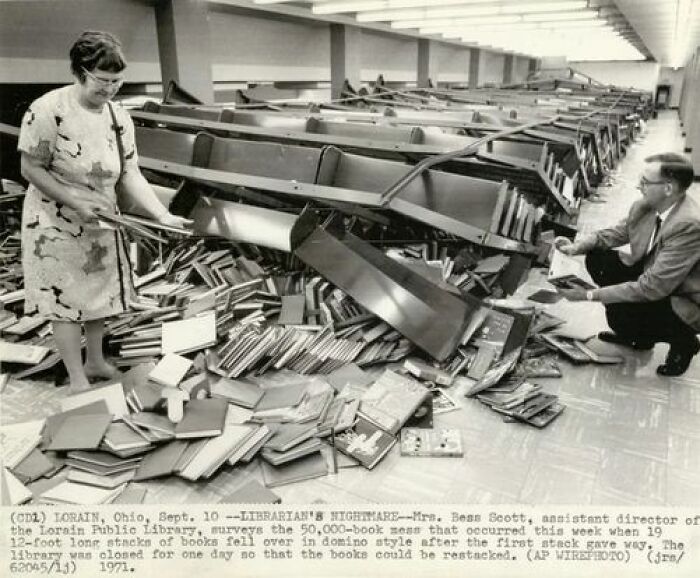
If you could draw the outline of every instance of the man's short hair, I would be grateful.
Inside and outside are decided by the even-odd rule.
[[[694,177],[694,173],[693,166],[687,158],[680,154],[676,153],[662,153],[655,154],[645,158],[645,162],[656,162],[660,163],[660,174],[663,178],[675,181],[679,186],[680,190],[684,191],[689,188],[693,181]]]

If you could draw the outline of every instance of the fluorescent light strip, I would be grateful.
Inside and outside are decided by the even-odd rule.
[[[677,68],[684,65],[689,43],[691,15],[693,10],[693,0],[678,0],[676,9],[675,22],[671,51],[671,66]]]
[[[531,54],[557,56],[566,56],[572,60],[611,60],[611,55],[617,60],[643,60],[644,56],[626,41],[610,33],[598,32],[584,35],[565,32],[554,33],[546,36],[534,36],[527,34],[516,35],[512,34],[488,34],[480,32],[475,32],[463,38],[464,42],[471,45],[476,44],[480,46],[495,46],[502,49]]]
[[[469,25],[502,24],[522,22],[561,22],[583,20],[589,20],[597,16],[597,11],[591,10],[583,10],[576,12],[564,12],[544,14],[506,15],[491,16],[468,18],[448,18],[395,20],[391,22],[391,27],[399,29],[414,28],[423,28],[435,26]]]
[[[596,29],[610,26],[605,21],[598,19],[591,20],[549,23],[525,23],[497,24],[483,25],[479,26],[480,29],[493,30],[546,30],[568,28],[587,28]],[[470,29],[461,24],[452,26],[431,26],[418,29],[419,33],[427,35],[434,34],[451,34],[453,38],[461,33]]]
[[[422,19],[418,20],[399,20],[391,22],[391,27],[399,29],[414,28],[422,28],[428,26],[450,26],[454,24],[461,24],[466,26],[473,25],[498,24],[516,23],[522,21],[519,16],[495,16],[491,17],[454,19],[449,18],[429,20]]]
[[[524,3],[492,5],[462,8],[458,7],[425,7],[420,9],[388,10],[380,11],[358,12],[356,19],[362,22],[367,22],[399,20],[466,17],[475,16],[506,15],[540,13],[582,10],[588,6],[586,0],[576,0],[576,1],[540,3]]]
[[[581,10],[574,12],[564,12],[535,14],[527,14],[523,15],[523,20],[530,22],[553,21],[577,20],[584,19],[593,18],[598,16],[598,10]]]
[[[327,0],[323,2],[315,0],[312,10],[314,14],[326,14],[396,9],[406,9],[427,7],[468,5],[477,4],[494,4],[502,2],[504,0]]]

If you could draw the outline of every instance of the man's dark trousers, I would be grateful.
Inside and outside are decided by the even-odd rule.
[[[671,347],[686,350],[691,349],[695,343],[695,330],[680,319],[672,309],[670,297],[659,300],[647,302],[605,304],[606,316],[609,327],[617,334],[630,341],[641,343],[651,343],[662,342],[669,343]],[[587,253],[585,262],[587,270],[595,283],[601,287],[637,280],[643,273],[643,261],[629,266],[622,262],[616,250],[598,250]]]

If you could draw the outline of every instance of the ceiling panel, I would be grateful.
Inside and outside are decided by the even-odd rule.
[[[700,0],[615,0],[619,9],[639,35],[656,60],[663,66],[681,66],[685,64],[694,48],[700,44]]]
[[[317,16],[334,14],[356,19],[359,24],[382,24],[396,30],[406,30],[429,36],[441,35],[445,38],[534,56],[557,55],[568,56],[570,60],[617,60],[654,59],[664,66],[683,66],[694,47],[700,45],[700,0],[499,0],[251,0],[257,5],[284,4],[305,7]],[[556,15],[556,10],[567,11]]]

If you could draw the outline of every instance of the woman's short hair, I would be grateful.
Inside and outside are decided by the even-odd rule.
[[[688,159],[682,155],[677,153],[668,152],[652,155],[646,158],[644,162],[660,162],[659,173],[663,178],[675,181],[678,184],[681,191],[688,189],[693,182],[694,178],[694,170],[692,165]]]
[[[82,82],[86,79],[83,69],[91,72],[97,69],[115,73],[120,72],[127,66],[124,58],[120,41],[110,33],[102,31],[84,31],[70,49],[71,72]]]

